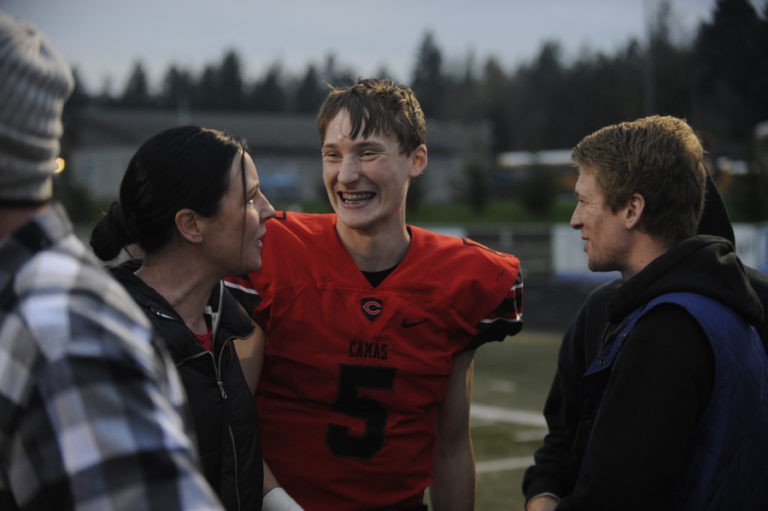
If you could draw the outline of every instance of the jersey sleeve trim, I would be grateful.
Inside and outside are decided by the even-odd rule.
[[[468,347],[468,350],[475,349],[484,343],[495,341],[503,341],[506,337],[516,335],[523,327],[522,299],[524,286],[519,271],[515,282],[501,302],[490,315],[484,318],[476,325],[477,333]]]

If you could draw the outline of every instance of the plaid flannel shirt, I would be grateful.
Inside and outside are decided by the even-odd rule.
[[[182,384],[164,348],[153,339],[148,321],[124,290],[103,271],[85,246],[75,237],[64,210],[56,204],[0,242],[0,509],[81,510],[222,509],[199,470],[196,449],[184,419],[186,402]]]

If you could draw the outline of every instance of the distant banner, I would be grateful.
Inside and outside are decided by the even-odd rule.
[[[588,256],[583,250],[585,242],[581,239],[580,232],[565,224],[558,224],[552,227],[552,267],[555,277],[561,281],[604,281],[619,277],[618,272],[600,273],[591,272],[587,266]],[[761,272],[768,274],[768,223],[762,224],[734,224],[734,231],[736,242],[736,251],[744,264],[757,269]]]
[[[734,232],[736,240],[736,251],[743,263],[756,269],[763,273],[768,273],[768,223],[758,224],[744,224],[738,223],[734,225]]]

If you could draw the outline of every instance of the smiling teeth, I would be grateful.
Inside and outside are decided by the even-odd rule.
[[[355,204],[370,199],[375,195],[371,192],[358,192],[354,193],[348,192],[345,193],[343,192],[339,194],[341,199],[346,203]]]

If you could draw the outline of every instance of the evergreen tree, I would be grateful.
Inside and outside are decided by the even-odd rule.
[[[548,41],[543,44],[537,57],[530,66],[521,69],[520,76],[527,91],[527,101],[520,107],[525,109],[525,113],[519,118],[525,120],[525,125],[516,131],[518,136],[527,138],[526,148],[530,150],[536,150],[562,146],[567,143],[567,136],[563,136],[563,123],[561,117],[568,115],[568,109],[573,100],[567,88],[566,73],[561,62],[561,45],[555,41]]]
[[[550,214],[557,197],[558,189],[556,178],[552,170],[547,166],[534,163],[526,172],[522,179],[516,185],[518,195],[521,202],[528,212],[534,217],[541,218],[545,218]]]
[[[192,77],[189,72],[179,69],[175,65],[171,65],[165,75],[163,80],[160,98],[160,104],[167,108],[172,108],[181,109],[189,107],[193,97],[195,85]]]
[[[307,69],[296,90],[294,102],[296,112],[307,114],[315,114],[324,100],[327,90],[320,79],[319,74],[314,65],[310,64]]]
[[[340,67],[337,62],[335,54],[331,53],[327,55],[326,60],[325,67],[322,74],[322,80],[335,87],[343,87],[353,85],[356,81],[356,75],[352,70]]]
[[[442,99],[446,89],[446,85],[442,70],[442,55],[435,42],[431,32],[426,32],[418,51],[415,65],[412,76],[411,86],[423,109],[426,117],[441,118]]]
[[[81,79],[77,68],[73,68],[72,71],[75,85],[72,93],[65,104],[65,109],[77,109],[86,106],[90,103],[90,96],[84,86]]]
[[[455,67],[455,72],[447,71],[445,77],[446,89],[442,99],[442,104],[440,108],[442,118],[469,121],[476,121],[481,122],[487,120],[483,111],[482,99],[478,89],[478,83],[475,74],[475,61],[474,54],[470,52],[462,60],[458,61]]]
[[[673,41],[673,28],[676,24],[670,0],[663,0],[654,14],[649,29],[649,38],[645,66],[646,79],[644,83],[645,114],[662,114],[688,118],[691,111],[691,97],[693,85],[691,43],[685,40]]]
[[[489,168],[478,160],[472,160],[465,163],[463,170],[464,177],[463,198],[469,206],[471,211],[476,214],[483,213],[486,209],[490,193],[488,182],[489,174]]]
[[[492,138],[492,151],[497,152],[509,150],[513,147],[513,131],[512,124],[514,104],[510,100],[513,96],[510,92],[510,83],[498,61],[492,57],[486,61],[482,78],[478,86],[477,94],[480,98],[482,115],[491,121],[493,131]]]
[[[250,103],[256,111],[273,113],[286,111],[287,101],[286,95],[282,85],[282,70],[279,63],[274,63],[267,71],[263,79],[258,82],[254,87]]]
[[[112,95],[113,85],[113,81],[111,76],[106,76],[102,81],[100,92],[98,94],[94,99],[94,103],[100,106],[108,106],[116,103]]]
[[[234,50],[230,50],[225,55],[219,69],[219,77],[218,81],[221,100],[221,108],[229,110],[236,110],[244,107],[244,87],[241,69],[240,58]]]
[[[220,75],[216,66],[207,64],[203,70],[194,90],[193,99],[193,106],[204,109],[217,109],[221,107],[219,79]]]
[[[768,117],[768,81],[765,69],[768,64],[768,50],[765,43],[764,20],[760,20],[752,4],[747,0],[717,0],[712,22],[702,24],[695,45],[696,87],[695,124],[707,126],[721,143],[731,140],[748,140],[754,125],[761,120]]]
[[[145,107],[150,105],[150,99],[147,75],[142,62],[137,60],[134,64],[121,97],[120,102],[121,106],[136,108],[137,107]]]

